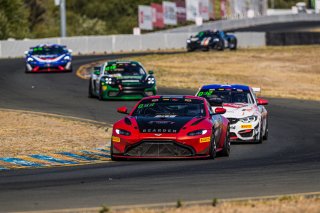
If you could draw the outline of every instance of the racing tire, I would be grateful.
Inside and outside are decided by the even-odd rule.
[[[31,72],[28,71],[27,66],[25,66],[25,72],[26,74],[30,74]]]
[[[102,85],[100,84],[99,92],[98,99],[101,101],[105,100],[103,98],[103,94],[102,96],[103,92],[102,89]]]
[[[187,52],[193,52],[195,49],[188,46],[187,47]]]
[[[266,122],[266,127],[265,134],[263,136],[263,140],[268,140],[268,119]]]
[[[230,50],[234,51],[237,50],[237,39],[232,39],[234,40],[229,40],[229,45],[229,46]],[[233,46],[230,45],[231,43]]]
[[[216,48],[218,51],[224,51],[225,47],[224,45],[224,41],[222,40],[220,40],[217,45]]]
[[[259,135],[259,139],[256,140],[256,143],[261,144],[263,142],[263,138],[262,127],[260,129]]]
[[[210,137],[212,137],[210,144],[209,151],[209,159],[215,159],[216,155],[216,144],[214,134]]]
[[[225,138],[225,139],[222,151],[220,153],[221,156],[229,157],[230,156],[231,144],[229,134],[230,131],[228,126],[227,134]]]
[[[92,91],[93,87],[92,89],[92,82],[91,77],[89,83],[88,96],[90,98],[94,98],[94,95]]]

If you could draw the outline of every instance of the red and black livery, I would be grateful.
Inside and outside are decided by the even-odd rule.
[[[215,158],[217,152],[225,156],[229,156],[230,151],[229,130],[229,121],[221,115],[225,112],[225,108],[216,108],[214,112],[205,98],[190,96],[153,96],[144,98],[137,103],[129,114],[126,107],[120,107],[117,111],[128,115],[114,124],[111,142],[111,158],[114,160],[137,158]]]

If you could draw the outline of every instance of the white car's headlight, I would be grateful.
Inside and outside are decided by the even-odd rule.
[[[26,61],[30,62],[34,61],[34,59],[30,57],[26,59],[28,60]]]
[[[245,117],[240,119],[240,121],[244,123],[248,123],[256,121],[258,118],[258,116],[253,115],[251,116]]]
[[[189,39],[188,38],[187,43],[191,43],[191,40]]]
[[[64,60],[70,60],[70,56],[66,56],[65,55]]]

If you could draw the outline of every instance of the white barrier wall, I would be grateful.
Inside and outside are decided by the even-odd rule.
[[[168,33],[166,34],[163,33],[159,34],[149,34],[137,36],[131,35],[96,36],[71,37],[67,38],[36,39],[32,40],[4,41],[0,41],[0,58],[16,57],[20,57],[24,56],[24,52],[28,50],[31,47],[36,45],[45,43],[54,44],[54,43],[66,45],[70,49],[72,49],[74,55],[81,54],[91,54],[125,52],[173,49],[180,49],[186,47],[186,39],[192,34],[188,33]],[[238,47],[257,47],[266,45],[265,33],[236,33],[238,40]]]
[[[301,21],[320,21],[320,14],[298,14],[297,15],[267,16],[248,19],[230,20],[224,20],[206,23],[202,26],[190,26],[177,28],[138,36],[130,35],[95,36],[88,36],[61,38],[54,38],[27,40],[11,41],[0,41],[0,58],[15,57],[22,57],[25,51],[38,44],[49,43],[55,43],[67,45],[67,47],[73,50],[74,54],[110,53],[119,52],[144,51],[149,50],[180,49],[186,47],[186,40],[190,35],[202,30],[213,29],[229,30],[239,28],[275,23],[285,23]],[[266,45],[265,33],[236,33],[239,47],[258,47]]]

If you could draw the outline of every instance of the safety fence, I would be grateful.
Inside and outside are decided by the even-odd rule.
[[[314,14],[300,14],[296,15],[275,16],[263,17],[259,17],[250,19],[232,20],[225,20],[207,23],[201,26],[188,26],[160,32],[141,35],[121,35],[99,36],[87,36],[60,38],[31,39],[19,40],[10,40],[0,41],[0,58],[16,57],[20,57],[24,56],[24,52],[33,46],[46,43],[53,44],[64,44],[70,49],[72,49],[74,54],[91,54],[125,52],[132,52],[154,50],[159,50],[178,49],[185,48],[186,44],[186,40],[190,35],[200,31],[215,28],[224,30],[228,30],[274,23],[284,23],[310,21],[320,21],[320,15]],[[278,39],[283,39],[283,35],[277,37],[276,34],[272,35],[261,32],[239,32],[235,34],[238,39],[238,47],[242,48],[249,47],[259,47],[267,45],[275,45],[275,41]],[[307,36],[312,36],[312,41],[317,41],[319,34],[302,34],[294,38],[300,38],[306,41],[309,37]],[[305,44],[305,42],[296,42],[293,44]],[[292,43],[282,42],[283,45]],[[292,35],[286,34],[285,38]]]
[[[134,35],[124,35],[102,36],[85,36],[79,37],[57,38],[25,40],[9,41],[0,41],[0,58],[16,57],[20,57],[24,56],[24,52],[28,50],[30,47],[45,43],[52,44],[61,44],[65,45],[70,49],[72,49],[75,55],[82,54],[105,54],[121,52],[132,52],[154,50],[164,50],[185,48],[187,38],[192,34],[188,33],[169,33],[165,34],[148,34],[136,36]],[[265,46],[266,43],[265,38],[265,33],[236,33],[238,40],[238,47],[254,47]]]

